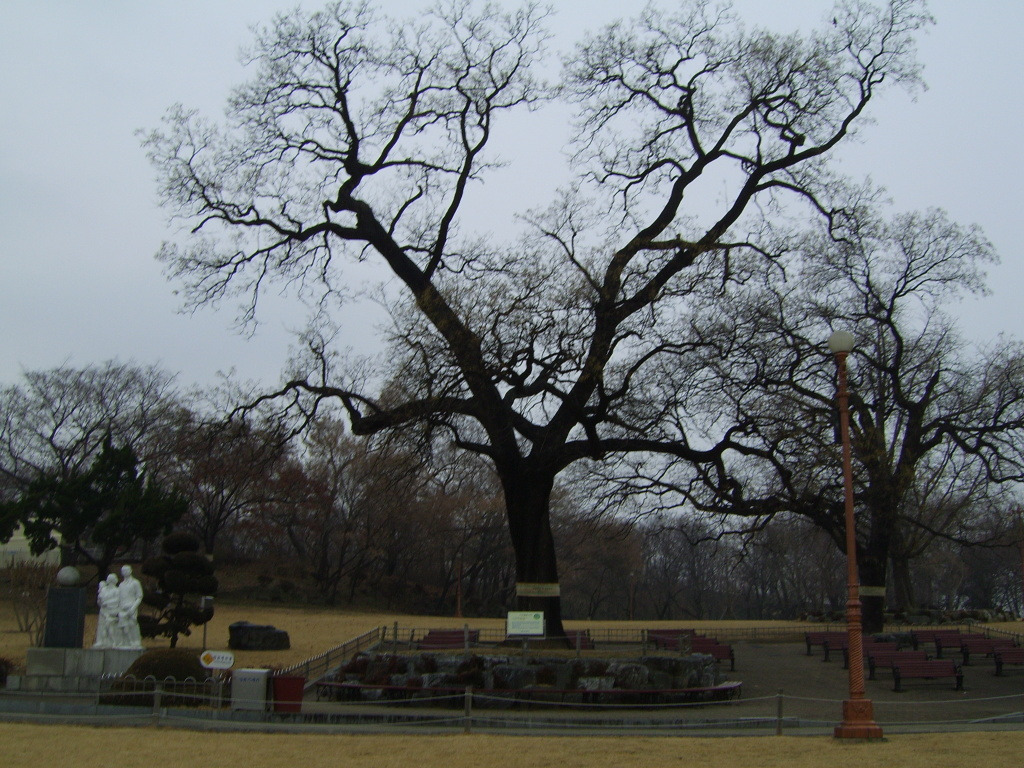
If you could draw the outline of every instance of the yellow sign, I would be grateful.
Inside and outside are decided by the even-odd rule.
[[[560,587],[559,583],[540,583],[520,582],[516,584],[516,594],[520,597],[558,597],[560,594]]]

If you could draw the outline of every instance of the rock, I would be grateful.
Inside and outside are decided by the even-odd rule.
[[[290,648],[290,639],[287,632],[268,625],[258,625],[245,621],[229,624],[229,648],[237,650],[284,650]]]
[[[386,658],[382,657],[371,660],[367,667],[364,677],[364,682],[371,685],[382,685],[387,684],[393,668],[391,662]]]
[[[423,688],[443,688],[456,687],[457,684],[452,674],[441,672],[422,674]]]
[[[658,671],[650,671],[650,688],[657,690],[665,690],[673,687],[673,680],[672,675],[666,672]]]
[[[636,663],[622,663],[616,662],[609,665],[607,672],[609,676],[614,677],[614,687],[629,690],[641,690],[648,687],[650,678],[650,670],[642,664]]]
[[[494,685],[496,689],[522,689],[536,684],[536,669],[512,664],[503,664],[493,666],[493,673]]]
[[[63,587],[71,587],[79,585],[81,581],[81,575],[77,568],[73,566],[64,566],[56,573],[56,582]]]
[[[581,677],[578,681],[578,686],[581,690],[588,691],[604,691],[613,689],[615,680],[612,676],[601,676],[599,677]]]

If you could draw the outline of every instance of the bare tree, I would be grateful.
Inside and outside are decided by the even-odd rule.
[[[263,505],[272,502],[279,491],[278,474],[288,458],[288,446],[282,434],[270,423],[257,424],[256,420],[206,421],[193,412],[182,409],[167,438],[171,455],[164,468],[162,475],[190,499],[190,510],[179,526],[196,535],[207,553],[215,555],[219,538],[247,516],[255,514]]]
[[[386,600],[387,585],[399,576],[416,556],[421,529],[412,518],[420,504],[420,492],[426,482],[420,458],[382,442],[356,438],[346,433],[342,423],[324,417],[311,426],[301,452],[302,464],[282,474],[276,502],[264,505],[262,514],[275,535],[285,537],[300,560],[302,570],[311,574],[321,598],[332,604],[344,594],[350,602],[360,586],[380,592]]]
[[[563,603],[581,618],[633,618],[636,610],[636,598],[643,567],[640,535],[628,522],[605,517],[597,517],[572,509],[561,509],[554,513],[555,536],[559,552]]]
[[[963,502],[998,498],[998,485],[1024,480],[1024,454],[1020,449],[1024,425],[1024,347],[1005,338],[977,351],[960,339],[945,308],[965,294],[983,289],[983,267],[995,257],[989,244],[975,228],[959,226],[939,211],[901,215],[887,222],[863,211],[846,222],[838,240],[837,230],[805,241],[800,254],[734,291],[713,320],[695,313],[692,326],[709,342],[703,355],[688,361],[689,369],[705,376],[703,387],[690,389],[690,411],[742,426],[747,451],[701,473],[690,463],[646,468],[646,484],[627,471],[632,490],[649,488],[676,496],[665,503],[690,503],[706,511],[748,518],[752,526],[783,512],[803,516],[828,533],[840,549],[845,549],[845,520],[835,408],[835,364],[824,344],[832,329],[852,330],[858,343],[851,357],[851,421],[858,528],[858,561],[862,585],[885,588],[890,561],[899,562],[901,571],[936,535],[970,540],[970,519]],[[883,621],[883,596],[863,596],[865,629],[879,631]]]
[[[63,366],[50,370],[24,372],[21,382],[0,389],[0,502],[12,504],[34,484],[46,477],[56,481],[68,480],[86,473],[108,439],[133,451],[139,458],[149,476],[157,478],[167,456],[157,437],[176,416],[178,397],[172,375],[156,367],[109,361],[102,364],[78,368]],[[20,524],[16,515],[2,515],[0,519],[0,541],[8,541]]]
[[[675,320],[681,304],[698,288],[730,279],[738,254],[777,258],[787,247],[774,229],[784,210],[832,215],[830,155],[853,131],[882,84],[914,87],[919,83],[913,36],[930,20],[919,0],[893,0],[882,7],[851,1],[840,4],[818,32],[804,37],[746,29],[716,4],[694,0],[672,15],[651,11],[587,37],[571,53],[558,89],[543,88],[537,73],[544,40],[543,13],[530,4],[509,12],[460,2],[441,5],[417,20],[400,22],[377,16],[364,4],[335,4],[318,13],[284,15],[258,33],[250,57],[257,74],[234,93],[224,128],[178,107],[146,142],[159,175],[164,202],[192,232],[178,244],[166,244],[160,255],[196,305],[240,294],[251,318],[264,289],[277,280],[311,298],[323,319],[335,303],[359,291],[360,267],[369,261],[385,270],[383,301],[393,321],[389,349],[375,373],[338,367],[330,334],[310,335],[310,364],[270,397],[285,398],[307,419],[324,399],[341,401],[358,435],[418,427],[444,431],[455,445],[488,458],[501,481],[519,583],[556,583],[558,575],[549,509],[557,475],[575,462],[638,452],[668,453],[696,463],[716,462],[736,444],[728,430],[700,440],[681,425],[672,368],[688,342]],[[500,247],[493,236],[470,232],[467,200],[498,158],[490,146],[496,124],[508,113],[530,109],[548,98],[561,98],[578,109],[570,194],[526,216],[533,236]],[[558,598],[522,595],[520,608],[544,611],[550,635],[562,632]]]
[[[54,471],[64,475],[87,467],[108,437],[118,444],[130,446],[145,461],[156,460],[149,441],[161,427],[171,422],[176,414],[178,395],[174,387],[174,376],[156,367],[109,361],[102,364],[78,368],[63,366],[47,371],[24,372],[23,382],[0,389],[0,473],[16,487],[23,486],[43,471]]]

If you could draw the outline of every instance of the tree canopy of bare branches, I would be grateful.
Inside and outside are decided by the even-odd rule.
[[[622,490],[660,493],[666,506],[687,502],[705,511],[739,517],[749,529],[780,513],[794,513],[811,520],[845,550],[845,512],[836,423],[836,363],[822,343],[834,329],[850,330],[858,341],[851,355],[850,403],[861,582],[868,586],[886,587],[890,563],[899,577],[901,608],[913,607],[906,564],[938,536],[969,542],[980,537],[975,523],[988,510],[1007,505],[1006,490],[1024,479],[1024,346],[1001,337],[974,350],[957,333],[949,308],[964,296],[984,289],[984,267],[995,258],[991,246],[976,228],[959,225],[937,210],[881,218],[873,204],[845,222],[842,238],[835,231],[805,238],[791,259],[733,291],[712,320],[709,305],[693,313],[690,320],[708,344],[702,354],[689,357],[684,367],[706,382],[689,390],[688,412],[741,427],[746,453],[736,452],[718,466],[673,462],[620,474]],[[881,595],[864,597],[865,628],[878,631],[883,620]]]
[[[390,20],[363,3],[336,3],[319,12],[282,15],[257,33],[249,57],[255,75],[233,93],[223,125],[179,107],[146,140],[166,206],[187,228],[186,236],[163,247],[160,256],[195,305],[238,296],[250,318],[270,285],[290,287],[310,300],[322,324],[310,337],[307,360],[273,396],[309,418],[323,400],[340,401],[359,435],[414,427],[446,433],[457,446],[489,458],[502,482],[519,583],[559,582],[549,512],[555,477],[574,462],[635,453],[667,454],[704,465],[743,448],[730,428],[697,434],[681,417],[677,358],[696,343],[677,322],[683,303],[734,278],[744,256],[775,260],[792,248],[788,223],[808,216],[839,217],[829,155],[858,128],[880,88],[919,86],[914,35],[931,20],[918,0],[840,3],[817,32],[785,35],[744,27],[728,10],[705,0],[691,0],[671,14],[653,10],[587,35],[567,54],[559,82],[544,83],[545,13],[530,3],[509,11],[462,2],[442,3],[415,20]],[[521,240],[482,229],[467,211],[474,191],[501,158],[491,146],[499,122],[554,99],[576,111],[570,178],[555,202],[536,200]],[[340,364],[324,317],[358,291],[368,265],[381,271],[379,297],[393,321],[379,368]],[[521,608],[545,611],[549,634],[562,630],[558,598],[523,595]]]

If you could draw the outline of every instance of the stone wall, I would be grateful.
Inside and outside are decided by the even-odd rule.
[[[594,701],[602,698],[593,694],[610,694],[602,697],[613,701],[614,694],[703,691],[725,683],[720,667],[711,656],[703,654],[684,656],[653,656],[634,659],[523,657],[506,655],[446,654],[363,654],[358,655],[338,671],[331,682],[338,698],[370,700],[390,697],[415,695],[417,691],[460,690],[470,686],[478,693],[510,691],[527,692],[536,700],[547,692],[556,693],[561,700],[566,700],[566,694],[577,693],[580,700]]]

